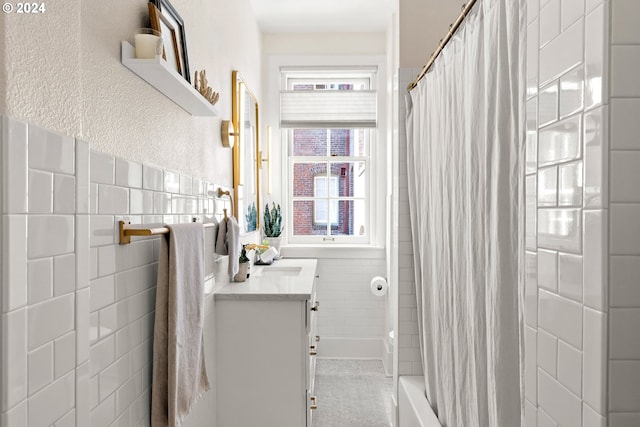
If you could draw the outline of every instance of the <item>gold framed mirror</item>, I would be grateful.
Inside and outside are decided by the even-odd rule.
[[[259,125],[258,121],[259,111],[257,99],[249,89],[238,71],[234,70],[232,74],[232,118],[233,126],[236,131],[235,142],[233,149],[233,176],[234,198],[234,214],[238,221],[242,233],[251,232],[260,230],[260,197],[259,190],[260,186],[258,168],[259,170]]]

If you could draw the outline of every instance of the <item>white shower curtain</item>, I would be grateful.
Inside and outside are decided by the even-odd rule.
[[[523,191],[523,133],[525,9],[523,0],[479,0],[425,77],[410,94],[407,122],[409,194],[416,272],[416,291],[427,396],[442,425],[448,427],[516,427],[521,425],[522,353],[522,286],[524,202]]]

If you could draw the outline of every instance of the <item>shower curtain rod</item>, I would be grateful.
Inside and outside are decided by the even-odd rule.
[[[407,87],[408,92],[412,90],[416,87],[418,83],[426,74],[439,54],[461,24],[477,0],[471,0],[466,4],[462,4],[462,11],[454,23],[449,25],[449,30],[445,37],[441,40],[436,50],[431,55],[426,65],[422,69],[415,80]]]

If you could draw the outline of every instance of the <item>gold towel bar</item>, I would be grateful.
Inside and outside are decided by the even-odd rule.
[[[165,234],[169,233],[169,228],[165,227],[149,228],[133,228],[129,222],[124,221],[120,220],[119,223],[119,243],[122,245],[131,243],[131,236],[149,236],[156,235]],[[206,223],[202,225],[206,228],[211,227],[217,225],[214,223]]]

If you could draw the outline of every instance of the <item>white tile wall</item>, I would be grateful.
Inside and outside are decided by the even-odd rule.
[[[528,3],[528,7],[540,7],[539,11],[529,11],[527,46],[527,138],[526,151],[527,197],[527,225],[532,223],[531,215],[535,215],[536,224],[533,236],[527,230],[527,280],[525,300],[525,363],[525,421],[539,426],[606,426],[608,417],[608,333],[614,334],[607,327],[609,269],[608,262],[609,246],[614,244],[615,225],[610,235],[609,188],[610,184],[609,149],[615,143],[609,134],[608,61],[608,19],[611,2],[599,0],[548,0]],[[634,156],[619,160],[620,168],[611,178],[611,194],[617,194],[618,210],[616,217],[628,221],[617,228],[617,249],[626,256],[634,253],[633,240],[639,238],[628,225],[633,213],[628,204],[636,199],[631,181],[635,179]],[[636,280],[629,278],[635,268],[622,257],[619,262],[622,270],[614,276],[620,285],[616,300],[634,296]],[[619,355],[633,355],[637,349],[626,342],[640,327],[620,329],[615,331]],[[638,114],[632,117],[625,104],[612,110],[619,111],[621,127],[632,130],[637,129]],[[615,131],[611,134],[622,133],[621,148],[634,150],[640,147],[626,132]],[[620,312],[618,320],[633,320],[634,312]],[[536,179],[535,199],[531,196],[529,181]],[[634,60],[631,56],[621,61],[631,65]],[[620,69],[621,79],[632,78]],[[535,52],[531,51],[531,45],[541,47]],[[526,337],[536,336],[535,344]],[[531,396],[531,390],[537,390],[536,398]],[[537,307],[537,318],[530,313]],[[532,117],[537,102],[537,117]],[[615,185],[615,180],[625,182],[620,186]],[[621,384],[618,389],[624,390],[627,385]],[[530,295],[537,296],[534,304]]]
[[[203,190],[194,194],[193,178],[177,174],[179,184],[175,194],[163,192],[164,171],[91,151],[86,143],[52,133],[38,127],[1,117],[2,183],[11,182],[13,186],[2,188],[3,207],[2,226],[3,245],[1,250],[2,336],[0,360],[0,424],[4,427],[47,426],[148,425],[150,398],[151,335],[153,330],[158,239],[135,239],[131,245],[121,246],[116,241],[116,221],[124,217],[135,223],[154,217],[155,201],[159,199],[163,214],[170,214],[173,221],[190,221],[192,216],[203,219],[202,213],[193,207],[206,206],[213,212],[214,201]],[[196,189],[209,189],[213,184],[196,179]]]
[[[638,334],[640,327],[640,303],[639,294],[640,245],[637,240],[640,236],[640,195],[637,190],[640,166],[640,139],[638,135],[638,113],[640,109],[640,85],[637,78],[637,71],[640,64],[640,27],[636,24],[640,18],[639,2],[625,0],[611,1],[611,106],[609,110],[611,123],[610,134],[610,213],[607,225],[611,232],[609,238],[609,335],[608,352],[609,362],[608,395],[609,427],[640,425],[640,350]]]

